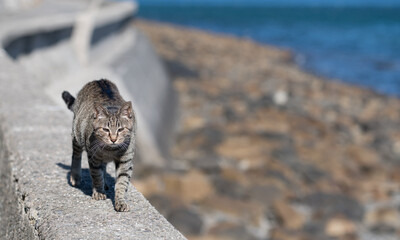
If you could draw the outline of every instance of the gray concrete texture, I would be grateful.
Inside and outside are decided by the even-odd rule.
[[[69,39],[59,42],[54,46],[42,48],[27,55],[22,55],[13,60],[6,51],[0,49],[0,224],[0,238],[5,239],[186,239],[166,221],[133,186],[128,189],[127,196],[131,211],[127,213],[116,213],[113,206],[113,188],[107,192],[108,200],[96,201],[91,199],[90,178],[86,159],[83,160],[83,187],[74,189],[68,182],[68,178],[72,148],[71,143],[71,134],[72,113],[68,112],[60,96],[62,89],[75,93],[88,81],[104,77],[112,80],[117,83],[125,99],[147,103],[145,100],[136,100],[132,91],[127,88],[141,88],[131,82],[135,75],[132,69],[142,69],[139,79],[145,79],[151,82],[146,76],[162,77],[161,83],[157,79],[156,84],[160,84],[168,79],[163,75],[163,70],[146,39],[133,28],[127,28],[115,34],[107,37],[93,45],[83,43],[89,39],[82,38],[83,48],[87,47],[86,63],[76,54],[77,46]],[[58,1],[60,5],[54,4],[54,1],[44,1],[43,5],[23,15],[19,18],[10,13],[8,18],[1,14],[0,25],[0,40],[3,45],[12,42],[12,38],[7,35],[11,32],[13,37],[19,37],[26,33],[42,32],[41,24],[46,25],[45,29],[50,31],[61,28],[57,21],[51,27],[52,17],[56,19],[65,11],[61,4],[76,4],[70,10],[72,20],[88,7],[79,5],[76,1]],[[141,132],[141,146],[146,152],[147,159],[160,159],[149,163],[157,165],[162,161],[153,133],[151,124],[158,124],[146,121],[147,114],[137,104],[135,110],[138,114],[138,130],[143,126],[139,123],[143,120],[145,130]],[[133,4],[128,12],[126,3],[116,3],[105,3],[93,16],[96,20],[87,29],[95,31],[98,22],[105,24],[112,20],[122,20],[135,9]],[[122,60],[129,61],[135,56],[152,59],[133,63],[137,64],[146,63],[141,66],[129,67],[129,62],[118,63]],[[108,169],[107,181],[113,186],[114,169],[111,164]],[[143,52],[138,53],[133,50],[141,45],[148,49],[150,56]],[[9,25],[19,26],[18,21],[25,26],[7,31]],[[34,11],[50,13],[44,18],[40,13],[36,20]],[[165,93],[154,104],[166,97],[169,93]],[[129,69],[129,74],[124,76],[124,69]],[[27,29],[26,25],[31,25],[32,29]],[[131,57],[125,54],[131,52]],[[157,111],[157,107],[150,109]]]

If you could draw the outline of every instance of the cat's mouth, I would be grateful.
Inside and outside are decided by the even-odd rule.
[[[125,145],[127,144],[123,143],[106,143],[104,149],[108,150],[109,151],[115,151],[126,150],[126,146]]]
[[[108,143],[105,145],[105,149],[112,150],[117,150],[121,148],[122,147],[121,145],[123,144],[112,143]]]

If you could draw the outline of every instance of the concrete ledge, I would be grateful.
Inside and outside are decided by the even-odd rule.
[[[18,196],[21,195],[15,191],[18,191],[18,189],[15,182],[15,178],[12,177],[11,168],[9,159],[10,159],[9,151],[4,140],[4,135],[1,128],[0,131],[0,162],[1,166],[0,171],[0,197],[0,220],[0,233],[1,239],[34,239],[35,237],[34,228],[31,227],[28,220],[24,215],[24,210],[21,205],[18,204],[19,200]]]
[[[27,54],[39,48],[47,47],[72,37],[74,42],[75,47],[74,51],[80,54],[87,54],[90,42],[94,43],[103,38],[110,32],[110,28],[120,28],[132,18],[137,9],[137,5],[131,2],[109,3],[107,2],[101,5],[87,8],[84,0],[81,4],[74,4],[69,11],[63,10],[67,3],[60,1],[58,5],[53,6],[44,4],[30,11],[28,15],[34,15],[30,17],[20,16],[16,14],[8,16],[11,20],[7,18],[7,14],[0,18],[0,43],[10,56],[15,59],[21,55]]]
[[[118,213],[114,211],[112,199],[112,189],[108,194],[108,199],[104,201],[95,201],[90,198],[90,184],[87,165],[83,165],[84,184],[81,189],[71,187],[66,179],[69,171],[71,152],[71,145],[70,128],[72,116],[67,116],[64,110],[43,94],[42,90],[35,80],[6,57],[0,56],[0,104],[1,132],[0,145],[2,189],[0,222],[6,239],[15,239],[23,236],[27,238],[70,239],[185,239],[182,235],[160,215],[134,187],[130,187],[127,196],[132,211],[128,213]],[[109,176],[108,181],[112,183],[113,179]]]
[[[50,3],[40,5],[31,11],[18,14],[9,14],[1,13],[0,22],[0,45],[5,46],[17,38],[33,34],[45,32],[50,32],[56,30],[69,28],[75,24],[79,15],[92,9],[87,10],[90,1],[72,1],[72,3],[65,1],[54,2],[50,1],[44,1]],[[114,3],[106,2],[94,11],[97,16],[93,27],[99,27],[118,20],[123,16],[131,16],[132,12],[136,11],[137,7],[136,3],[132,2],[122,2]]]

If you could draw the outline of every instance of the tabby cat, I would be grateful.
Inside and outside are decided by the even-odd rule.
[[[130,211],[125,199],[125,193],[127,190],[133,170],[133,160],[135,152],[135,130],[136,122],[131,102],[123,100],[115,84],[108,80],[102,79],[103,80],[94,81],[87,83],[79,92],[76,99],[67,91],[62,92],[62,97],[68,107],[74,114],[72,132],[72,142],[73,148],[70,181],[73,186],[79,186],[81,181],[81,158],[83,150],[87,152],[93,191],[92,198],[98,200],[102,200],[106,199],[105,188],[105,182],[106,164],[112,161],[115,163],[116,169],[115,198],[115,210],[121,212]]]

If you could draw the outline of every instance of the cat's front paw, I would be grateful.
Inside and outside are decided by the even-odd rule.
[[[73,187],[79,187],[81,184],[81,180],[80,176],[75,176],[71,175],[70,178],[70,182]]]
[[[119,212],[128,212],[130,210],[129,207],[125,201],[121,202],[116,202],[115,205],[115,210]]]
[[[95,200],[105,200],[106,198],[106,194],[104,193],[99,192],[95,191],[94,193],[93,191],[92,198]]]

